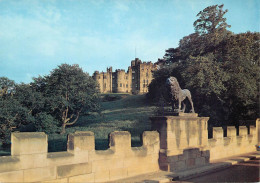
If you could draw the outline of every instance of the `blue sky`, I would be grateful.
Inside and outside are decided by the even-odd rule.
[[[74,64],[78,64],[87,72],[92,75],[94,70],[105,71],[108,66],[112,66],[113,70],[118,69],[126,69],[130,65],[130,61],[137,57],[144,61],[149,61],[156,62],[158,58],[162,58],[166,49],[172,47],[177,47],[180,39],[194,32],[193,23],[196,19],[197,13],[208,6],[218,4],[224,4],[224,8],[229,10],[225,17],[227,18],[227,23],[231,25],[230,30],[235,33],[239,33],[248,31],[259,32],[260,26],[259,14],[260,8],[260,0],[0,0],[0,77],[4,76],[17,82],[30,82],[32,77],[49,74],[51,70],[63,63]]]

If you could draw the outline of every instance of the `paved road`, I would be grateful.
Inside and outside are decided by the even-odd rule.
[[[226,169],[213,173],[208,174],[203,176],[182,181],[185,182],[260,182],[260,158],[252,160],[245,162],[243,162]]]

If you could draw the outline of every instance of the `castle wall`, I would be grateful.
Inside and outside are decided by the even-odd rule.
[[[146,132],[143,133],[143,147],[131,147],[131,136],[129,132],[123,131],[119,132],[112,132],[110,135],[110,148],[103,151],[95,151],[94,133],[90,132],[76,132],[68,136],[68,147],[66,152],[47,153],[47,135],[41,132],[35,133],[12,133],[12,143],[11,156],[0,157],[0,182],[68,182],[106,182],[129,177],[146,173],[158,171],[159,137],[158,133],[154,131]]]
[[[155,65],[150,62],[142,62],[140,59],[136,58],[135,60],[131,61],[131,66],[129,67],[127,72],[124,71],[119,69],[114,72],[112,72],[112,68],[107,69],[107,72],[102,72],[100,73],[96,71],[93,75],[94,80],[98,82],[99,86],[99,89],[101,93],[112,93],[110,92],[117,93],[147,93],[148,91],[148,86],[151,82],[153,78],[152,75],[152,71],[156,69]]]
[[[256,146],[258,143],[258,133],[256,130],[260,122],[259,118],[256,122],[256,126],[250,126],[249,129],[245,126],[240,126],[238,130],[239,134],[237,137],[236,133],[237,129],[233,126],[227,127],[227,137],[224,137],[224,135],[222,127],[213,127],[213,138],[208,140],[208,132],[207,123],[209,118],[203,117],[199,117],[195,114],[186,114],[180,113],[180,116],[173,116],[155,117],[151,118],[152,122],[152,130],[157,130],[160,135],[160,156],[159,161],[160,165],[160,169],[167,171],[179,171],[198,166],[207,165],[210,161],[248,153],[256,151]]]
[[[140,147],[131,147],[131,136],[129,132],[125,131],[118,131],[110,133],[109,144],[109,149],[105,150],[95,150],[95,140],[93,132],[76,132],[68,136],[67,151],[48,153],[47,135],[42,132],[33,132],[12,133],[11,140],[11,156],[4,156],[0,157],[0,182],[64,182],[68,183],[73,182],[106,182],[158,171],[162,170],[166,171],[177,172],[195,168],[207,165],[213,160],[234,156],[256,151],[256,145],[259,144],[259,130],[260,119],[257,119],[256,126],[250,126],[249,129],[243,125],[238,128],[238,136],[235,127],[231,126],[227,127],[227,137],[224,137],[222,127],[213,127],[213,138],[208,139],[208,128],[207,123],[209,118],[205,117],[199,117],[195,114],[180,113],[179,116],[169,116],[151,117],[152,129],[158,131],[145,131],[142,136],[143,145]]]

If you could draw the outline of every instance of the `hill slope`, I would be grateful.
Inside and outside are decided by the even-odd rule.
[[[110,132],[117,131],[129,131],[132,136],[132,146],[137,146],[141,145],[140,140],[140,136],[144,130],[151,130],[150,121],[149,117],[152,116],[156,107],[151,105],[144,95],[129,95],[119,100],[108,102],[102,102],[102,107],[101,114],[95,113],[88,116],[82,116],[79,120],[74,126],[67,128],[67,134],[72,133],[76,131],[90,131],[94,132],[95,136],[96,149],[108,149],[108,136]],[[55,134],[53,135],[49,135],[49,151],[57,151],[66,150],[66,135]]]

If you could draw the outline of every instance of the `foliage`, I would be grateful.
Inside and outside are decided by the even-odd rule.
[[[226,28],[230,27],[231,26],[226,23],[226,18],[224,18],[224,15],[228,12],[227,8],[226,10],[223,10],[223,6],[225,5],[221,4],[223,5],[216,5],[210,6],[206,8],[202,11],[200,11],[197,15],[199,18],[193,23],[196,32],[200,34],[204,34],[213,33],[226,30]]]
[[[43,131],[49,134],[57,132],[58,128],[62,127],[60,132],[65,133],[65,127],[76,123],[80,115],[86,115],[91,111],[97,111],[99,108],[99,98],[95,81],[77,65],[62,64],[48,75],[43,77],[34,78],[33,82],[29,84],[15,84],[14,81],[4,77],[0,78],[1,93],[0,98],[0,128],[1,126],[0,137],[2,142],[7,143],[10,138],[10,133],[15,130],[21,130],[26,131],[30,129],[27,126],[37,131]]]
[[[44,97],[48,98],[47,102],[45,107],[48,113],[61,123],[62,128],[61,133],[65,133],[65,127],[76,123],[80,115],[85,114],[89,112],[94,110],[98,110],[99,107],[98,102],[99,97],[97,93],[95,81],[87,74],[83,72],[83,71],[78,65],[74,65],[62,64],[57,68],[52,71],[50,75],[44,77],[42,87]]]
[[[32,122],[33,122],[33,118],[30,116],[29,111],[28,109],[24,107],[16,100],[10,96],[5,96],[7,97],[0,97],[0,109],[1,107],[0,114],[0,140],[4,143],[9,143],[10,141],[10,132],[16,129],[20,127],[19,126],[28,124]]]
[[[260,34],[248,32],[247,33],[233,34],[225,29],[229,27],[224,16],[227,10],[223,10],[223,5],[215,5],[206,8],[198,14],[199,19],[194,22],[195,33],[189,35],[180,40],[178,48],[171,48],[166,51],[161,69],[153,73],[155,78],[149,86],[149,98],[158,100],[161,94],[167,100],[167,90],[164,85],[166,79],[170,76],[175,76],[178,80],[182,88],[187,88],[191,91],[196,112],[203,116],[210,116],[211,121],[214,121],[216,125],[222,125],[228,121],[235,125],[238,120],[245,119],[254,119],[258,117],[259,99],[258,83],[260,82],[259,57],[259,42]]]
[[[13,92],[14,87],[15,83],[14,81],[9,79],[6,77],[0,77],[0,96],[3,96],[8,94],[9,92],[9,94]]]

